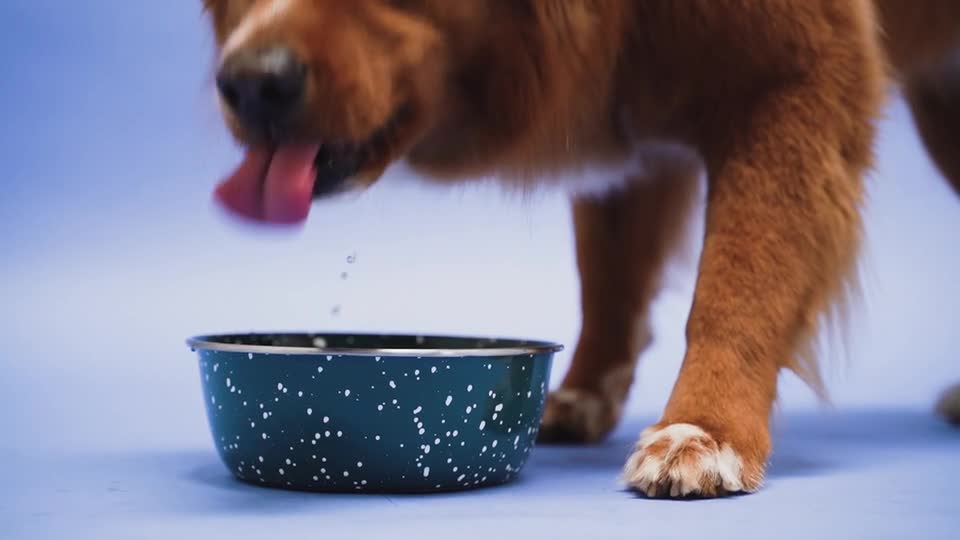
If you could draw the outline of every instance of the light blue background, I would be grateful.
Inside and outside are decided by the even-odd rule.
[[[470,533],[487,539],[508,522],[531,532],[557,530],[572,538],[610,527],[605,538],[688,534],[723,526],[744,534],[784,533],[776,516],[796,517],[798,504],[809,513],[787,536],[836,532],[827,519],[841,519],[843,536],[946,535],[960,527],[955,489],[960,476],[960,437],[928,416],[934,398],[949,383],[960,381],[960,356],[957,352],[960,205],[923,154],[902,104],[894,100],[883,124],[866,220],[865,297],[852,320],[847,357],[831,363],[831,386],[837,412],[817,412],[811,393],[790,376],[784,377],[778,430],[780,440],[768,490],[754,497],[693,505],[635,501],[616,490],[615,476],[635,433],[663,407],[683,353],[683,326],[692,291],[693,264],[677,265],[656,308],[657,341],[644,360],[630,405],[631,418],[607,446],[583,450],[539,449],[522,484],[489,493],[414,499],[312,497],[249,489],[233,484],[215,461],[203,414],[196,367],[182,340],[192,334],[221,330],[326,329],[503,334],[558,340],[569,346],[557,359],[554,380],[562,375],[576,339],[579,315],[569,207],[560,192],[519,199],[486,185],[443,189],[425,186],[399,168],[362,197],[317,204],[304,231],[264,231],[229,222],[210,202],[211,188],[240,156],[220,124],[211,84],[212,46],[197,0],[5,0],[0,3],[0,167],[0,238],[4,245],[0,270],[0,367],[0,456],[8,479],[0,483],[0,524],[17,534],[74,537],[138,534],[152,536],[216,526],[220,532],[315,531],[317,516],[330,532],[389,531],[404,537]],[[503,522],[496,514],[515,512],[517,500],[531,512]]]

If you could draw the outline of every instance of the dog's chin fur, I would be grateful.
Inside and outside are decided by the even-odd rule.
[[[306,106],[296,125],[296,136],[355,141],[369,137],[404,104],[414,111],[359,178],[369,186],[390,162],[403,159],[422,174],[441,183],[495,177],[517,190],[547,184],[571,186],[584,323],[571,368],[556,399],[548,400],[541,440],[597,441],[612,429],[622,412],[636,359],[649,341],[648,313],[665,259],[679,240],[697,190],[692,187],[705,173],[708,187],[704,247],[687,332],[688,348],[680,375],[660,422],[648,429],[624,471],[627,485],[653,496],[715,495],[759,489],[770,450],[769,421],[779,370],[792,368],[823,394],[821,375],[810,345],[821,332],[820,320],[839,311],[856,268],[864,174],[871,165],[876,123],[890,88],[902,87],[928,151],[948,180],[960,190],[960,71],[954,52],[960,48],[960,3],[955,0],[747,1],[736,2],[468,0],[205,0],[221,48],[255,47],[280,40],[304,58],[309,67]]]

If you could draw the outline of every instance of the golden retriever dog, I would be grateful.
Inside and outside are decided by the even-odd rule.
[[[622,474],[627,487],[651,497],[712,497],[760,489],[771,448],[770,421],[780,369],[793,370],[818,390],[823,386],[811,345],[821,321],[844,301],[858,257],[865,174],[871,166],[877,120],[891,91],[902,88],[929,154],[955,188],[960,185],[960,0],[204,0],[218,44],[217,88],[226,122],[246,152],[241,164],[217,189],[218,200],[241,216],[268,223],[303,223],[314,198],[371,185],[395,160],[404,160],[424,177],[448,183],[495,176],[511,187],[568,181],[582,172],[592,185],[572,199],[582,300],[582,330],[568,374],[547,402],[539,438],[545,442],[594,442],[608,434],[621,417],[638,357],[650,341],[649,310],[663,266],[689,215],[698,182],[706,177],[705,235],[692,307],[686,325],[687,349],[677,381],[660,420],[642,432]],[[960,417],[957,390],[943,400],[942,413],[955,420]]]

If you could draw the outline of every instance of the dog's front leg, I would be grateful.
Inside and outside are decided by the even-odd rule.
[[[677,160],[628,181],[625,186],[605,195],[581,198],[573,203],[577,259],[580,275],[582,312],[583,317],[580,337],[572,362],[561,387],[549,395],[539,436],[541,443],[592,443],[602,439],[614,428],[621,416],[634,375],[637,358],[650,342],[649,307],[657,291],[664,262],[684,232],[700,176],[700,163]]]
[[[650,496],[713,496],[759,489],[771,449],[769,422],[780,367],[794,368],[819,380],[815,366],[804,372],[798,354],[814,332],[819,314],[834,300],[855,260],[860,232],[859,204],[862,196],[862,175],[869,161],[876,97],[868,83],[854,91],[857,109],[844,108],[846,102],[824,81],[809,80],[782,87],[748,103],[728,103],[717,110],[742,112],[736,119],[729,113],[701,142],[710,175],[705,240],[692,308],[687,325],[687,350],[677,382],[660,422],[645,430],[624,470],[627,485]]]

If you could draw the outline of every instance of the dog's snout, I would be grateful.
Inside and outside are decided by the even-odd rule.
[[[238,50],[225,58],[217,75],[217,86],[224,101],[247,128],[256,131],[270,130],[283,123],[299,108],[304,98],[306,79],[306,69],[294,52],[287,48],[279,46],[252,50]]]

